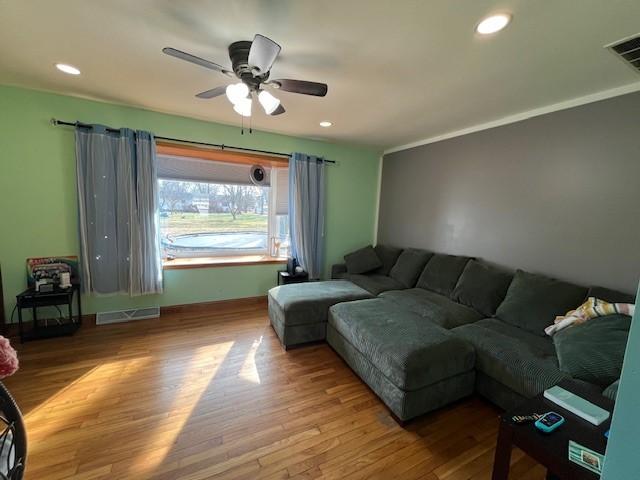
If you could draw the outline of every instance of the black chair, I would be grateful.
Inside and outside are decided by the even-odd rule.
[[[26,431],[22,415],[14,399],[4,385],[0,381],[0,480],[21,480],[24,474],[27,452],[27,440]]]

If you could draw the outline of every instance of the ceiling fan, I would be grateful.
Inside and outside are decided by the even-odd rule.
[[[281,46],[265,36],[256,33],[253,41],[238,41],[229,45],[228,49],[232,67],[231,71],[218,64],[170,47],[165,47],[162,51],[166,54],[201,66],[221,73],[230,77],[236,76],[241,82],[220,86],[197,94],[196,98],[209,99],[225,94],[234,107],[235,111],[245,117],[250,117],[254,94],[267,115],[278,115],[286,112],[280,100],[262,87],[266,86],[288,92],[324,97],[329,87],[323,83],[289,79],[269,80],[270,71],[281,50]]]

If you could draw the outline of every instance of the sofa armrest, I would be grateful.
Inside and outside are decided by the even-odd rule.
[[[344,277],[344,275],[347,271],[347,269],[346,264],[342,263],[338,264],[336,264],[332,265],[331,270],[331,278],[334,279],[339,279]]]

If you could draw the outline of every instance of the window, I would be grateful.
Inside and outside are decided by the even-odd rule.
[[[267,165],[248,156],[242,163],[195,157],[192,151],[188,156],[161,153],[159,148],[158,161],[160,228],[163,257],[167,259],[259,255],[271,257],[286,257],[289,252],[288,213],[288,169],[286,164]],[[251,164],[261,164],[267,172],[266,186],[255,186],[249,179]],[[226,152],[217,152],[209,150],[206,155],[223,158]]]

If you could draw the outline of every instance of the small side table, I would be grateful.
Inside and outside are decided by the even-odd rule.
[[[81,325],[82,316],[80,288],[79,284],[74,284],[66,289],[56,289],[51,292],[38,292],[31,288],[27,289],[16,296],[16,302],[17,306],[20,338],[21,342],[39,339],[68,335],[73,335]],[[36,310],[40,307],[57,307],[59,306],[66,306],[67,312],[67,316],[62,318],[63,322],[58,322],[52,325],[43,325],[39,323]],[[32,309],[33,328],[29,331],[25,331],[23,323],[22,309]],[[76,296],[77,306],[77,311],[75,316],[73,312],[73,297]]]
[[[296,283],[303,283],[309,281],[308,273],[306,272],[295,274],[291,274],[285,270],[286,271],[278,271],[277,285],[284,285]]]
[[[511,451],[515,445],[548,469],[548,478],[564,480],[597,480],[600,476],[568,460],[568,441],[572,440],[596,452],[604,454],[606,447],[606,438],[603,434],[610,428],[611,418],[597,427],[545,398],[541,394],[525,402],[517,408],[501,415],[493,471],[492,480],[507,480],[509,475]],[[533,413],[545,413],[555,411],[564,417],[567,422],[550,434],[544,434],[534,427],[533,423],[519,425],[512,422],[511,418],[515,415],[525,415]],[[564,381],[559,383],[560,386],[611,412],[613,411],[613,401],[603,396],[580,388],[574,384]]]

